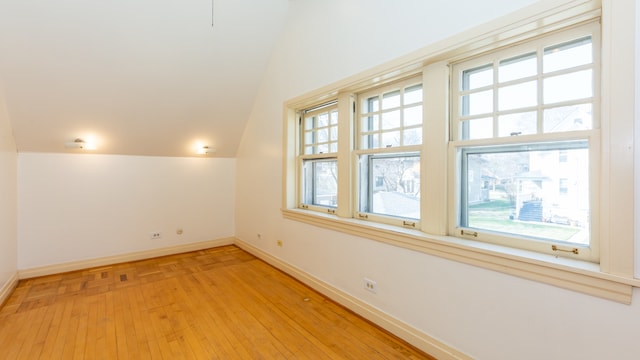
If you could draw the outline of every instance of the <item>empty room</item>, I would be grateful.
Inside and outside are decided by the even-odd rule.
[[[640,4],[632,0],[401,0],[118,0],[0,0],[0,358],[18,359],[639,359],[640,319],[640,197],[635,190],[640,178],[639,116]]]

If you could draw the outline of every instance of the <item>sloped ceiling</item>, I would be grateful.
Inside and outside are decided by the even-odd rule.
[[[195,156],[196,144],[217,148],[216,157],[234,157],[272,50],[284,23],[288,5],[286,0],[0,0],[0,96],[4,97],[19,152],[78,152],[67,148],[64,144],[78,138],[96,141],[96,153],[162,156]]]

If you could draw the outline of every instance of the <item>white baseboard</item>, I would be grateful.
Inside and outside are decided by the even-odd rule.
[[[95,267],[111,265],[124,262],[142,260],[157,257],[182,253],[221,246],[234,244],[236,238],[225,238],[162,248],[148,250],[117,255],[65,263],[20,270],[18,272],[19,279],[24,279],[55,274],[72,271],[86,269]]]
[[[16,272],[11,276],[7,282],[0,287],[0,307],[3,307],[2,306],[12,293],[14,289],[15,289],[17,285],[19,280],[18,273]]]
[[[451,347],[415,328],[368,304],[338,289],[283,261],[237,238],[234,243],[239,247],[290,275],[336,302],[366,319],[406,341],[417,348],[439,359],[464,360],[473,358]]]

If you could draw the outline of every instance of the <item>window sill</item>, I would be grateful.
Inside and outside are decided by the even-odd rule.
[[[597,264],[547,255],[448,236],[431,235],[419,231],[354,219],[296,209],[283,209],[282,213],[284,218],[374,240],[412,250],[536,281],[626,304],[631,304],[633,287],[640,287],[640,280],[603,273]]]

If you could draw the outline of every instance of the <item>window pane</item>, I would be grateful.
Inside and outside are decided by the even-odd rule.
[[[305,130],[310,130],[315,128],[316,126],[316,118],[312,116],[310,117],[306,117],[305,120]]]
[[[338,120],[338,112],[339,111],[335,110],[330,113],[330,124],[334,125],[337,124]]]
[[[329,128],[330,134],[330,141],[334,142],[337,141],[338,135],[338,130],[337,126],[333,126]]]
[[[362,118],[361,129],[361,131],[374,131],[379,129],[379,116],[377,115],[374,115]]]
[[[544,79],[543,87],[545,104],[582,99],[593,96],[592,79],[592,70],[588,70],[551,77]]]
[[[592,63],[593,61],[591,36],[547,48],[544,49],[543,64],[543,72],[547,73],[559,70],[571,68]]]
[[[323,113],[318,116],[318,127],[324,127],[328,126],[329,121],[329,117],[328,113]]]
[[[382,114],[382,129],[384,130],[398,128],[400,127],[400,112],[401,111],[397,110],[395,111],[387,112]]]
[[[421,85],[416,85],[405,89],[404,98],[404,103],[405,105],[417,103],[422,102],[423,93],[422,89],[422,85],[420,84]]]
[[[462,96],[462,102],[463,106],[462,113],[463,116],[470,116],[489,113],[493,112],[493,90],[488,90],[486,91],[470,94]]]
[[[420,127],[421,128],[416,128],[408,129],[403,131],[403,145],[407,146],[410,145],[417,145],[422,144],[422,128]]]
[[[315,146],[306,146],[305,148],[305,152],[303,153],[308,154],[315,154]]]
[[[537,73],[537,58],[536,53],[532,53],[514,58],[501,61],[499,67],[499,82],[505,82],[536,75]]]
[[[498,121],[498,133],[500,137],[524,135],[533,134],[537,133],[537,112],[527,112],[525,113],[519,113],[499,116]]]
[[[364,156],[360,158],[361,170],[361,190],[363,188],[360,211],[404,218],[420,219],[420,156]]]
[[[422,124],[422,106],[420,105],[421,106],[416,106],[404,109],[404,116],[403,123],[404,121],[404,126],[410,126]]]
[[[477,149],[463,153],[463,197],[461,225],[468,227],[548,240],[589,245],[589,163],[587,142],[576,142],[551,145],[535,146],[529,151],[516,147],[506,150],[484,151]],[[560,164],[561,152],[567,161]]]
[[[390,132],[385,132],[381,134],[382,136],[382,141],[381,146],[385,147],[400,146],[400,132],[398,131],[394,131]]]
[[[580,104],[582,105],[577,105],[553,108],[545,110],[544,113],[543,127],[545,133],[593,129],[592,104]]]
[[[493,84],[493,66],[490,64],[484,66],[469,70],[465,70],[462,75],[462,90],[471,90]]]
[[[317,146],[317,154],[324,154],[329,153],[329,148],[328,144],[321,144]]]
[[[377,134],[368,134],[370,135],[366,135],[362,136],[361,141],[361,148],[364,149],[369,149],[378,148],[379,146],[379,135]]]
[[[327,142],[329,138],[329,134],[328,129],[324,128],[326,129],[321,129],[316,132],[317,136],[317,142]]]
[[[383,110],[398,107],[400,106],[400,91],[392,91],[394,92],[387,93],[383,95],[382,104],[382,108]]]
[[[362,112],[365,113],[379,111],[379,100],[378,96],[374,96],[376,97],[371,97],[363,101],[363,107]]]
[[[315,139],[315,132],[311,131],[307,131],[304,135],[304,143],[307,144],[313,144]]]
[[[498,90],[499,95],[498,99],[499,103],[499,111],[535,106],[537,105],[537,86],[535,81],[529,82],[503,87]]]
[[[303,203],[308,204],[332,207],[337,207],[337,160],[309,160],[304,162],[303,169],[304,176]]]
[[[489,138],[493,137],[493,118],[482,118],[480,119],[476,119],[464,121],[462,123],[462,139],[467,140]]]

